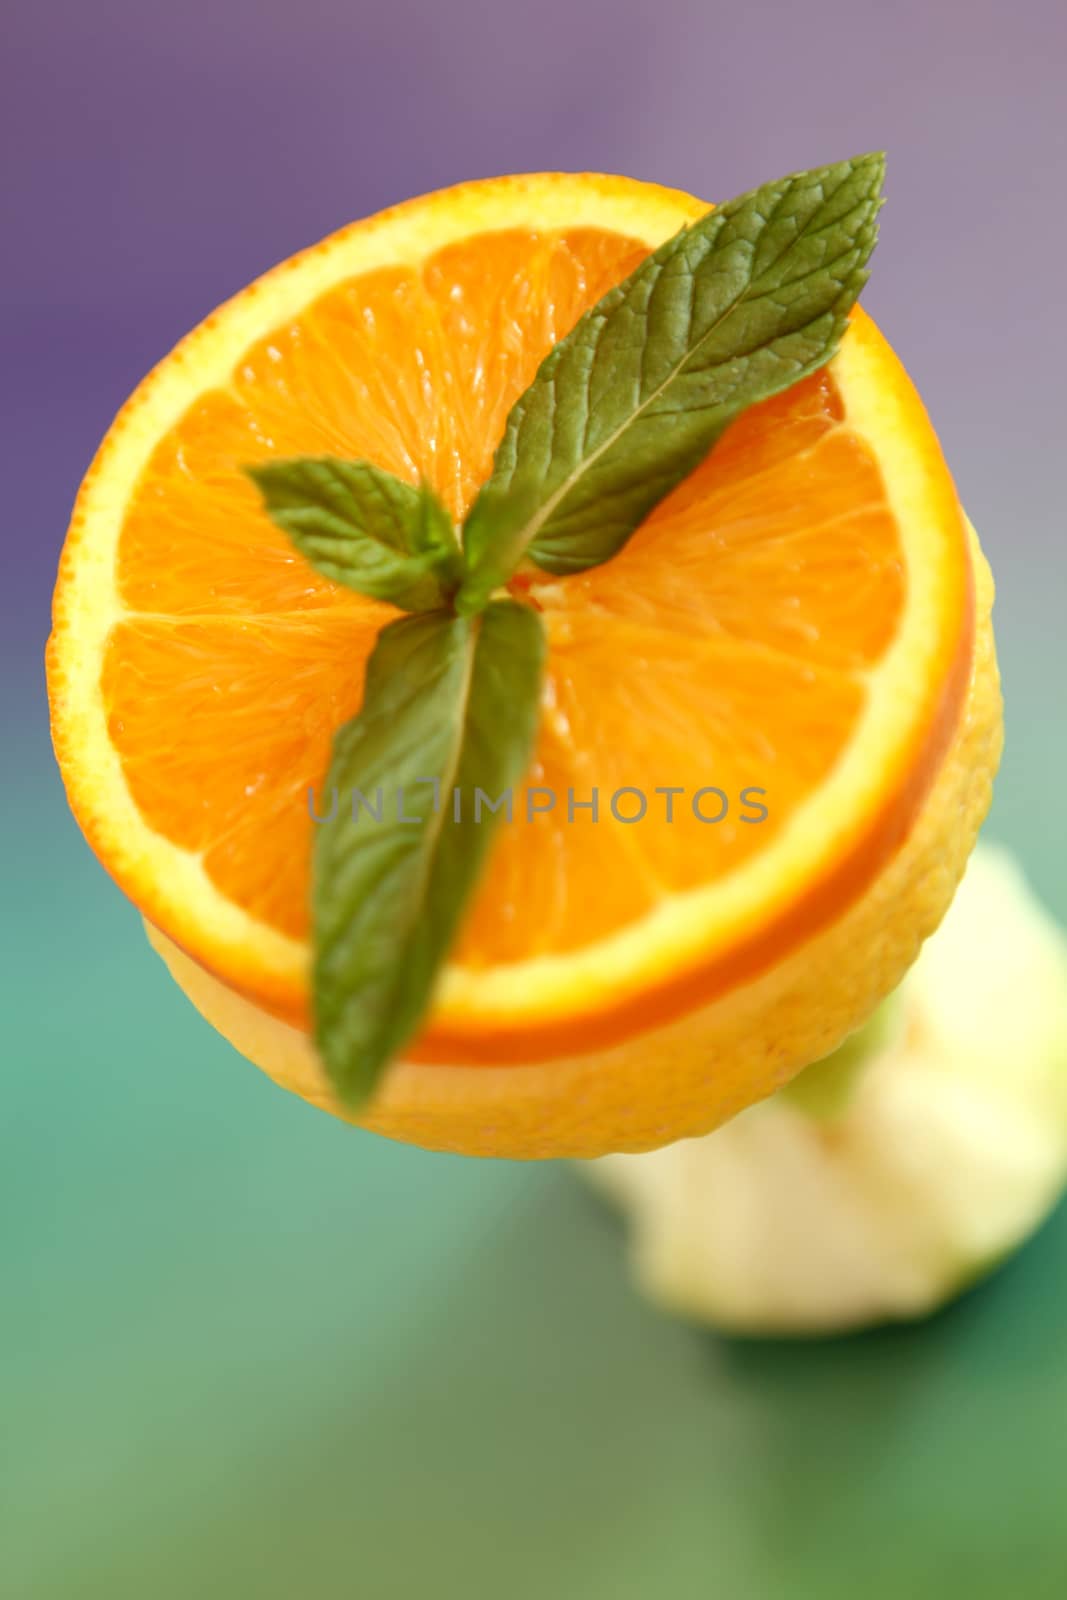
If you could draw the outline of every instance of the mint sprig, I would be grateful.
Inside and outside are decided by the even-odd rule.
[[[560,576],[586,570],[615,556],[655,506],[699,464],[728,425],[746,408],[787,388],[831,360],[863,284],[876,236],[885,158],[876,153],[782,179],[729,202],[673,236],[586,314],[552,350],[510,412],[490,475],[458,536],[447,511],[426,484],[415,489],[370,462],[304,458],[248,468],[270,514],[314,567],[333,580],[415,614],[385,626],[367,665],[362,709],[335,737],[328,780],[329,818],[317,827],[313,858],[314,994],[317,1047],[338,1095],[356,1107],[374,1091],[383,1070],[420,1027],[505,807],[499,802],[526,771],[536,742],[545,642],[540,616],[527,606],[494,597],[526,561]]]
[[[524,775],[536,739],[545,634],[536,611],[507,600],[493,602],[478,616],[460,617],[441,610],[396,621],[383,629],[367,665],[362,710],[336,736],[327,787],[327,810],[337,807],[334,819],[316,828],[313,862],[315,947],[314,978],[317,1048],[342,1097],[356,1103],[372,1090],[385,1064],[418,1027],[512,789]]]

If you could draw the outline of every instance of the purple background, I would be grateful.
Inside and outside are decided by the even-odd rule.
[[[1064,1212],[997,1282],[927,1327],[817,1348],[733,1347],[659,1318],[629,1293],[618,1236],[565,1169],[462,1162],[401,1149],[341,1127],[272,1089],[196,1018],[147,949],[137,918],[97,867],[67,813],[49,749],[41,661],[56,559],[78,481],[111,417],[146,369],[213,306],[273,263],[354,217],[456,179],[540,168],[619,170],[720,199],[792,169],[886,146],[889,202],[866,300],[918,382],[995,570],[1010,736],[990,829],[1015,847],[1052,907],[1067,920],[1063,314],[1067,230],[1063,3],[650,0],[388,0],[373,6],[322,0],[27,0],[6,8],[0,107],[5,232],[0,330],[5,565],[0,683],[5,712],[4,1084],[0,1128],[0,1588],[21,1600],[451,1595],[570,1600],[779,1600],[925,1600],[957,1588],[975,1600],[1065,1593],[1067,1222]]]

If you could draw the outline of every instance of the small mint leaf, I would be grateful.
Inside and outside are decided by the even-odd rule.
[[[494,832],[505,811],[478,805],[476,789],[496,803],[523,777],[538,729],[545,635],[536,611],[502,600],[474,618],[439,612],[396,620],[382,631],[366,668],[363,708],[335,739],[325,798],[319,796],[313,855],[314,981],[317,1047],[340,1097],[357,1106],[372,1092],[385,1066],[415,1032],[432,998],[434,983],[479,878]]]
[[[785,178],[730,201],[672,237],[585,315],[545,358],[533,382],[511,409],[492,473],[467,517],[463,543],[469,573],[457,602],[460,610],[474,609],[528,557],[553,574],[573,573],[598,565],[617,553],[651,510],[697,466],[724,430],[746,407],[788,388],[826,363],[836,350],[850,309],[867,279],[885,171],[880,152]]]
[[[291,459],[247,467],[246,472],[261,492],[272,520],[286,532],[299,552],[324,576],[363,594],[413,612],[431,610],[448,603],[462,576],[462,559],[449,513],[427,484],[414,487],[369,462],[324,457]]]

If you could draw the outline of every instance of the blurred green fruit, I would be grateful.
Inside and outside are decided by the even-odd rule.
[[[640,1288],[662,1305],[733,1332],[770,1335],[831,1333],[928,1313],[1004,1259],[1037,1227],[1058,1199],[1067,1178],[1067,938],[1035,899],[1013,859],[998,848],[979,846],[949,913],[894,996],[862,1032],[777,1095],[747,1110],[713,1134],[639,1156],[613,1155],[585,1165],[583,1171],[615,1197],[630,1217],[634,1268]]]

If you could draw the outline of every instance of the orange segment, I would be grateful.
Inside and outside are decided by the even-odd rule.
[[[307,788],[321,785],[335,728],[359,710],[364,666],[386,609],[365,603],[312,614],[314,622],[288,614],[236,624],[229,620],[139,618],[117,623],[108,637],[101,688],[109,714],[109,733],[135,806],[146,825],[183,849],[198,855],[215,887],[243,909],[295,939],[306,936],[311,833]]]
[[[921,404],[874,324],[858,311],[831,367],[744,415],[611,564],[569,579],[526,571],[512,589],[543,613],[550,647],[540,743],[511,827],[502,829],[415,1058],[509,1063],[588,1051],[658,1027],[787,960],[875,886],[915,825],[957,729],[972,675],[972,556],[953,487]],[[269,521],[241,468],[260,459],[307,453],[364,456],[413,482],[425,475],[460,518],[486,477],[508,410],[556,339],[654,246],[706,208],[691,198],[625,180],[548,176],[463,186],[353,226],[267,276],[206,322],[145,383],[115,424],[81,492],[61,569],[49,663],[55,740],[73,804],[96,850],[162,934],[259,1007],[308,1025],[309,787],[321,795],[332,731],[359,708],[364,659],[390,612],[319,579]],[[526,820],[527,790],[551,790],[555,804]],[[599,819],[581,805],[599,790]]]

